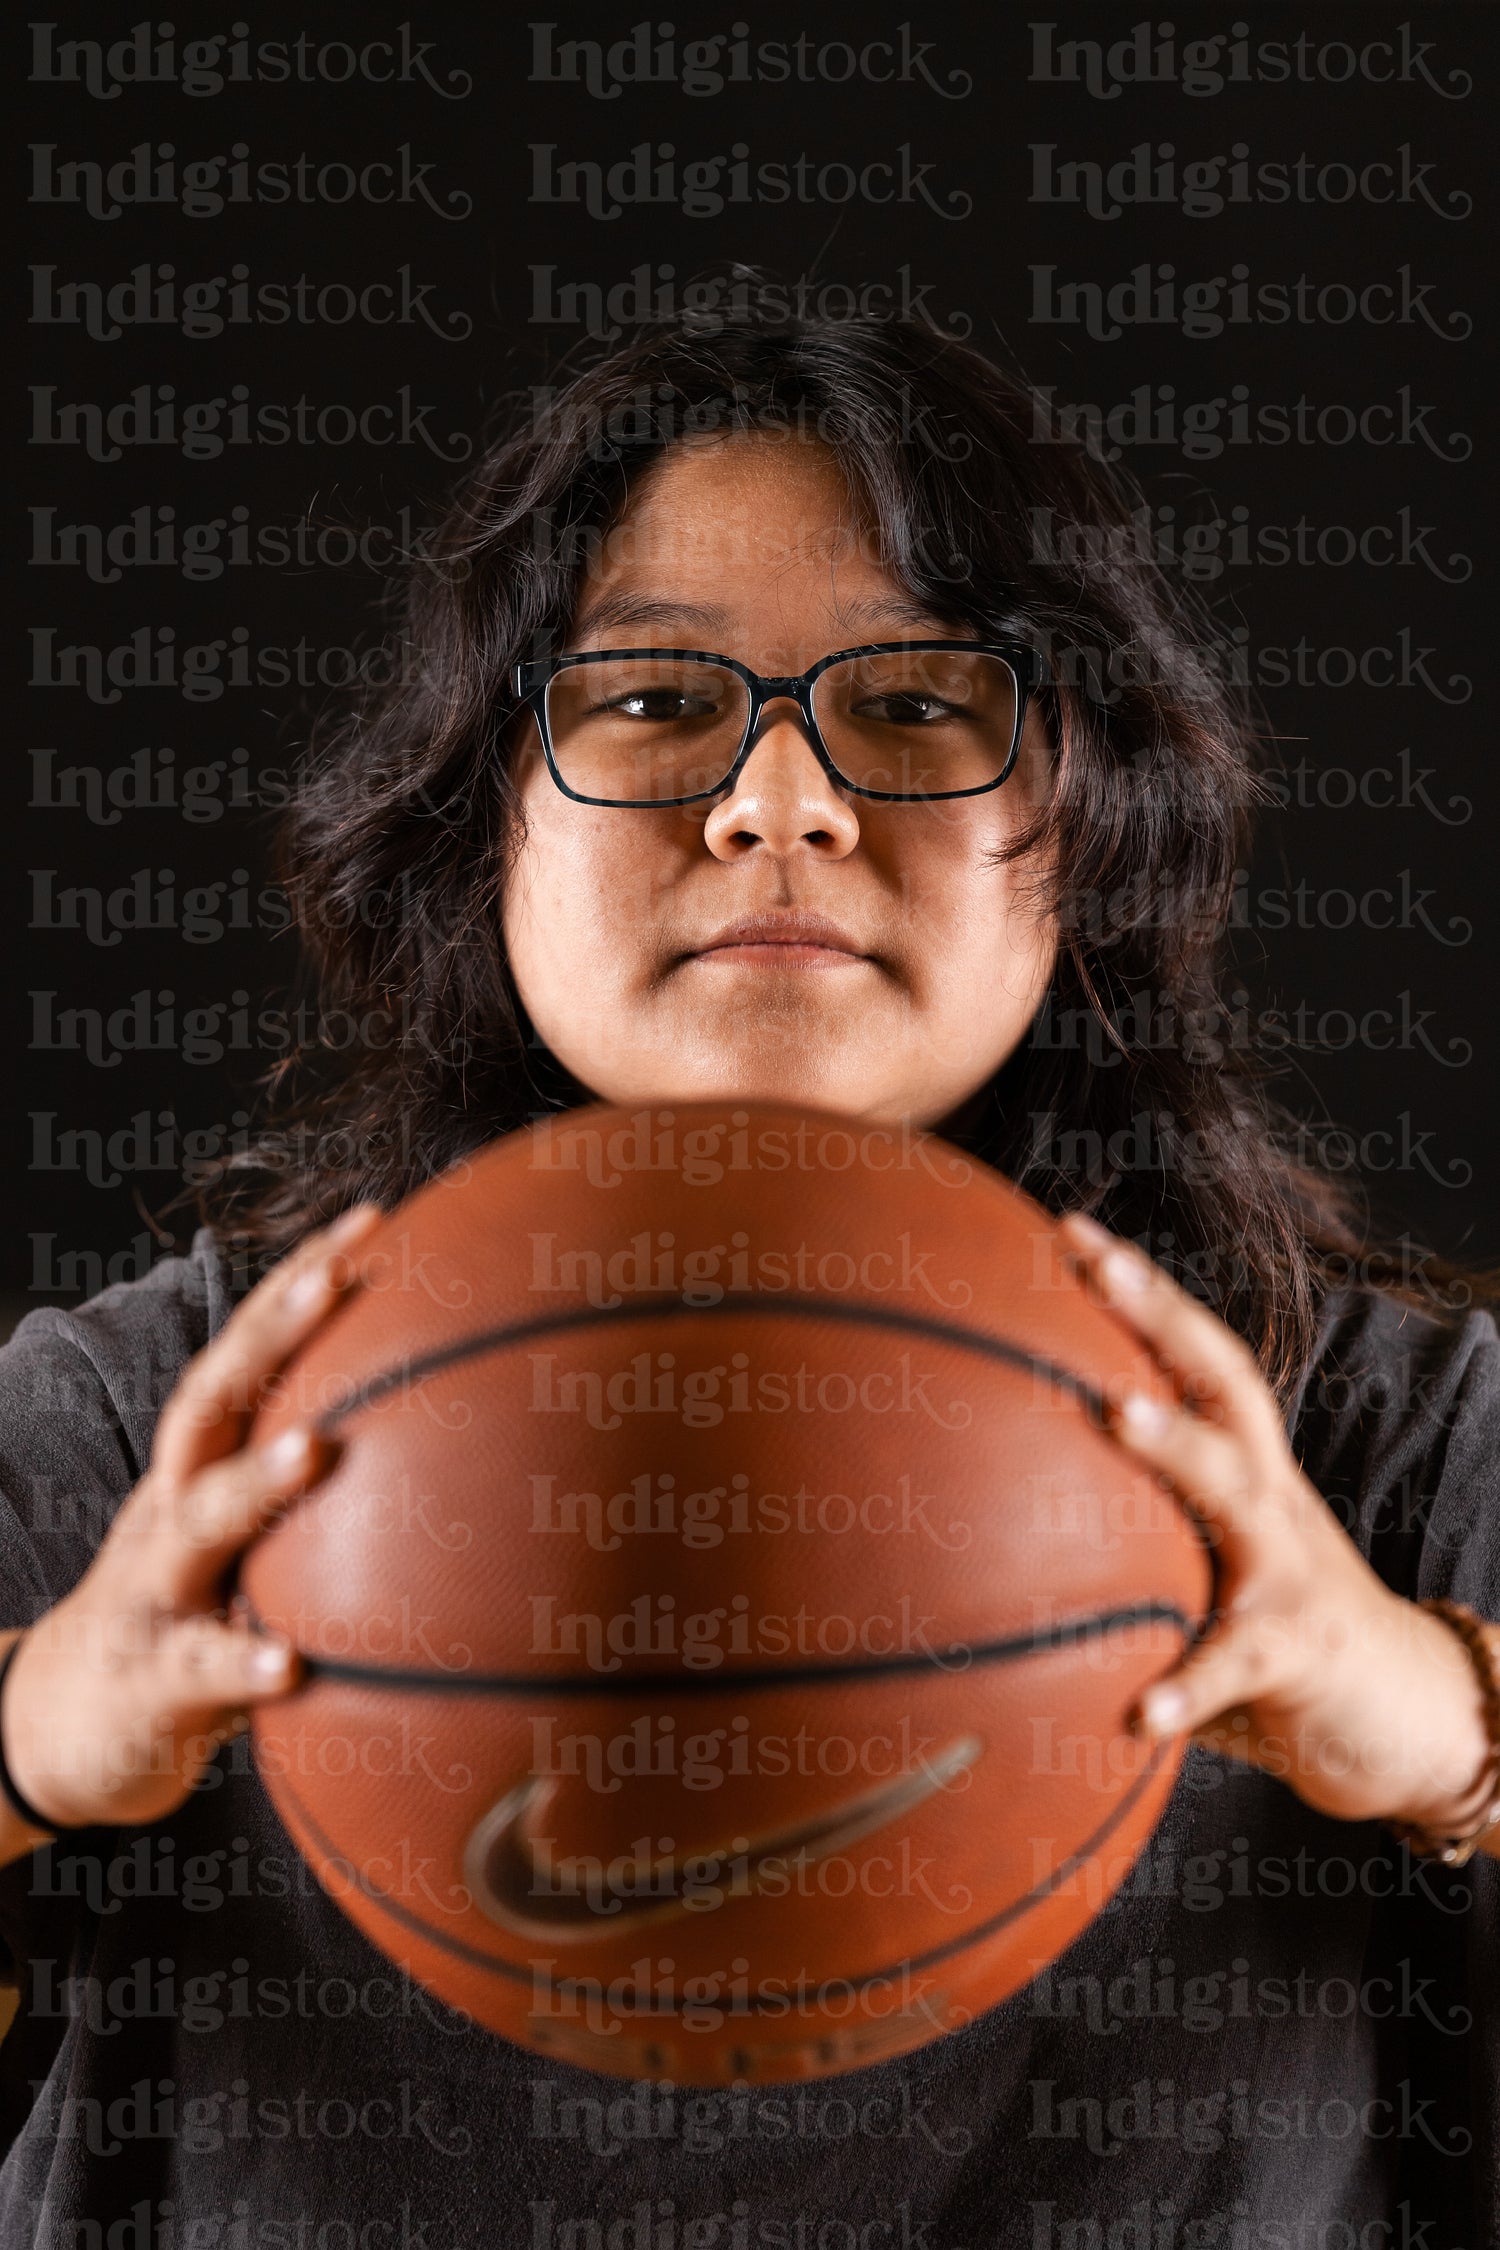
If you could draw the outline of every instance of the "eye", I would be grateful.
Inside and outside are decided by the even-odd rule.
[[[851,715],[878,719],[897,725],[919,727],[955,714],[956,707],[938,696],[919,691],[891,692],[866,696],[851,706]]]
[[[716,707],[710,699],[692,696],[681,688],[664,685],[626,690],[602,703],[596,708],[659,723],[712,714]]]

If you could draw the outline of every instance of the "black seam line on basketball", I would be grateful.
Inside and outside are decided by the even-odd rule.
[[[880,1327],[937,1341],[1029,1371],[1079,1402],[1091,1421],[1103,1428],[1107,1403],[1098,1388],[1050,1360],[983,1333],[926,1316],[863,1303],[846,1304],[798,1296],[769,1298],[729,1296],[714,1305],[697,1304],[679,1296],[655,1297],[611,1307],[583,1307],[479,1332],[381,1371],[358,1386],[342,1404],[316,1417],[313,1425],[320,1434],[332,1437],[344,1421],[389,1393],[485,1353],[585,1327],[682,1316],[779,1315]]]
[[[1071,1874],[1091,1859],[1126,1817],[1157,1772],[1170,1745],[1158,1743],[1144,1768],[1100,1825],[1039,1884],[973,1930],[920,1954],[856,1977],[828,1976],[821,1984],[861,1991],[950,1959],[984,1942],[1048,1898]],[[423,1921],[369,1881],[331,1841],[296,1792],[279,1777],[280,1793],[290,1801],[321,1849],[350,1878],[363,1895],[389,1917],[450,1956],[511,1982],[537,1989],[536,1970],[499,1959]],[[679,2013],[685,2003],[676,1995],[651,1994],[651,2005],[634,2011],[636,2017],[648,2019]],[[779,2019],[786,2007],[734,1999],[722,2011],[730,2017],[752,2017],[767,2011]],[[578,1977],[545,1980],[545,1990],[557,1994],[587,1981]],[[819,1988],[800,1986],[787,2000],[798,2003]]]
[[[414,1671],[301,1655],[305,1678],[414,1694],[429,1693],[534,1699],[612,1697],[684,1694],[696,1696],[832,1684],[921,1672],[963,1675],[982,1665],[1015,1661],[1097,1639],[1119,1626],[1161,1623],[1173,1624],[1188,1642],[1201,1627],[1174,1603],[1152,1600],[1059,1621],[987,1643],[957,1643],[936,1651],[911,1651],[831,1665],[768,1666],[716,1672],[649,1671],[597,1677]]]

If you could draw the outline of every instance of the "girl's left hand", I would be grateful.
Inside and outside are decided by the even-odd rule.
[[[1136,1393],[1111,1405],[1110,1428],[1117,1441],[1172,1488],[1215,1548],[1220,1600],[1209,1631],[1177,1667],[1143,1696],[1134,1723],[1149,1738],[1183,1734],[1279,1776],[1315,1809],[1345,1819],[1391,1818],[1454,1834],[1474,1825],[1486,1809],[1477,1788],[1489,1750],[1481,1696],[1469,1654],[1446,1623],[1388,1589],[1302,1472],[1290,1450],[1279,1408],[1248,1346],[1135,1248],[1076,1213],[1061,1223],[1061,1243],[1099,1299],[1157,1358],[1178,1391],[1176,1411]]]

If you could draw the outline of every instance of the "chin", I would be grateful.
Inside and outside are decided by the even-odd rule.
[[[589,1058],[580,1075],[600,1100],[617,1104],[707,1101],[773,1102],[872,1118],[898,1117],[906,1112],[899,1078],[893,1083],[891,1065],[903,1059],[891,1044],[884,1047],[863,1037],[850,1048],[839,1048],[836,1024],[817,1026],[770,1021],[727,1023],[704,1012],[696,1021],[675,1023],[672,1036],[607,1046]]]
[[[873,1095],[868,1079],[856,1085],[816,1074],[794,1074],[786,1070],[761,1069],[739,1073],[727,1073],[690,1091],[685,1088],[675,1097],[681,1100],[714,1100],[775,1103],[848,1116],[868,1118],[882,1113],[878,1096]]]

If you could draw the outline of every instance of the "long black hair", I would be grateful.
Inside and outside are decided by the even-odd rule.
[[[1370,1244],[1348,1191],[1290,1154],[1255,1057],[1244,1000],[1221,987],[1222,942],[1260,782],[1251,714],[1200,601],[1133,536],[1138,494],[1085,440],[1050,423],[1039,397],[967,346],[912,320],[770,318],[745,316],[646,326],[514,409],[412,559],[380,679],[315,736],[279,838],[279,863],[320,999],[319,1033],[268,1075],[265,1132],[198,1186],[200,1207],[229,1257],[261,1265],[359,1196],[390,1203],[480,1143],[590,1096],[548,1052],[531,1027],[505,958],[500,903],[521,820],[506,756],[511,665],[563,645],[585,567],[646,469],[683,438],[740,432],[825,444],[874,530],[885,569],[937,616],[967,627],[1024,631],[1047,661],[1040,706],[1056,752],[1049,796],[1007,853],[1041,870],[1061,940],[1053,984],[1025,1039],[988,1088],[970,1145],[1053,1211],[1082,1207],[1140,1242],[1252,1343],[1273,1386],[1289,1396],[1312,1347],[1322,1293],[1349,1274],[1439,1300],[1441,1274]]]

